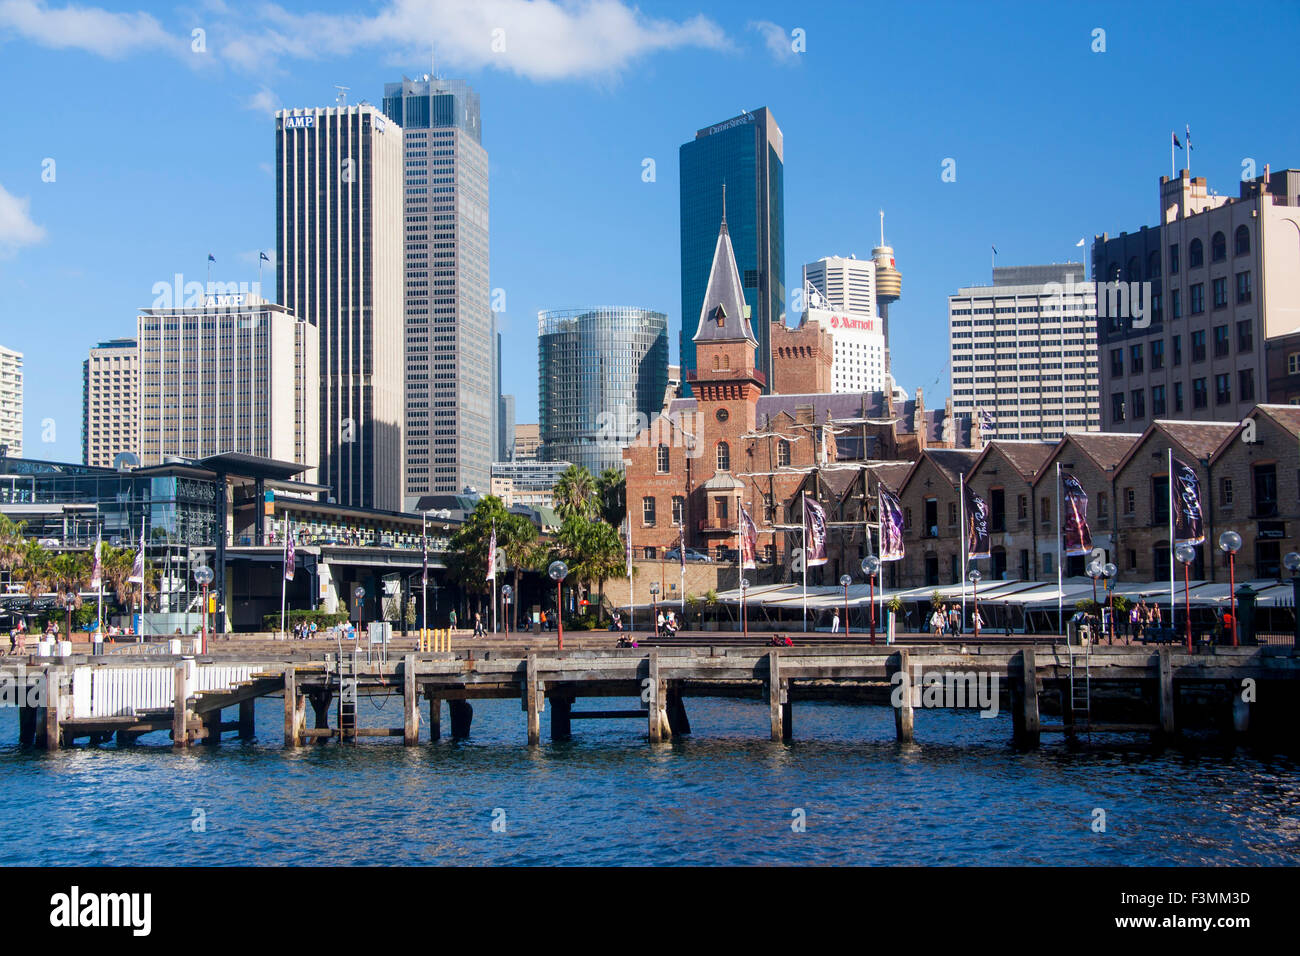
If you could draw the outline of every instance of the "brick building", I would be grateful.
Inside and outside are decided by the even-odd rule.
[[[773,369],[772,392],[784,394],[828,393],[832,391],[832,374],[834,354],[834,344],[832,333],[819,323],[809,321],[806,315],[799,325],[791,328],[781,321],[773,321],[770,338],[773,354]]]
[[[759,563],[788,569],[790,548],[797,546],[802,513],[798,498],[810,474],[819,475],[815,493],[838,510],[842,495],[865,462],[910,461],[923,448],[944,444],[969,444],[981,441],[979,426],[953,416],[951,408],[926,411],[920,389],[915,399],[898,402],[888,392],[761,394],[764,379],[755,362],[757,343],[745,313],[741,284],[725,222],[720,230],[708,287],[694,340],[697,368],[686,375],[694,397],[677,399],[623,450],[633,548],[639,558],[652,559],[677,546],[680,533],[688,547],[708,551],[713,557],[734,560],[740,505],[744,506],[759,530]],[[824,385],[830,373],[824,332],[814,326],[773,332],[779,379],[788,386]],[[865,542],[860,533],[857,542],[845,539],[846,554]]]

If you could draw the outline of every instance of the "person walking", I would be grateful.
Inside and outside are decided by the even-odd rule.
[[[449,628],[454,631],[457,627],[457,616],[456,612],[453,608],[449,614]],[[545,615],[543,611],[543,622],[545,619]]]
[[[474,618],[474,629],[473,636],[476,638],[485,636],[485,631],[480,612],[476,612]]]
[[[660,636],[664,630],[665,622],[665,618],[663,612],[659,611],[656,618],[656,637]]]
[[[831,633],[838,633],[840,625],[840,617],[837,609],[833,615],[832,620]]]
[[[941,607],[935,607],[930,618],[930,627],[933,632],[933,636],[938,637],[942,636],[946,619],[943,611]]]
[[[948,614],[951,636],[957,637],[963,632],[963,623],[960,609],[957,604],[953,604],[950,609]]]
[[[972,614],[972,627],[977,640],[984,625],[983,619],[978,610],[974,610]]]

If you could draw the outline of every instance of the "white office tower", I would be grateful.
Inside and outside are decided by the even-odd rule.
[[[117,338],[98,343],[83,362],[83,414],[82,437],[83,463],[90,466],[115,467],[118,454],[139,455],[140,422],[139,411],[139,358],[137,342],[134,338]]]
[[[17,458],[23,455],[23,354],[0,346],[0,445],[5,447],[7,456]]]
[[[804,265],[804,287],[808,319],[818,323],[830,332],[833,340],[832,389],[837,393],[885,390],[890,387],[887,343],[881,318],[876,314],[876,265],[871,261],[848,257],[832,256]]]
[[[302,479],[315,483],[320,446],[319,408],[322,379],[319,373],[320,348],[316,326],[253,294],[207,295],[204,307],[142,310],[138,318],[138,352],[140,405],[139,452],[142,465],[160,464],[170,456],[201,458],[221,454],[245,454],[308,465]]]

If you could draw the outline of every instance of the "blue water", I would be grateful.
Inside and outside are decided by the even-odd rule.
[[[1036,752],[1018,753],[1009,746],[1010,721],[957,712],[917,711],[914,747],[893,741],[893,714],[888,707],[817,703],[796,704],[792,745],[769,743],[767,703],[687,698],[694,735],[651,746],[642,721],[575,721],[572,741],[527,748],[524,715],[515,701],[476,701],[471,741],[427,743],[408,749],[390,738],[283,750],[281,701],[258,701],[256,741],[173,753],[165,732],[146,736],[135,748],[84,747],[49,753],[18,749],[16,710],[0,710],[0,823],[9,837],[0,844],[1,864],[196,865],[253,864],[1155,864],[1294,864],[1300,861],[1300,761],[1205,742],[1157,751],[1139,742],[1071,751],[1053,734]],[[390,700],[382,712],[361,700],[362,725],[399,725],[400,700]],[[1105,811],[1105,833],[1092,831],[1095,807]],[[807,829],[795,832],[796,810],[802,810]]]

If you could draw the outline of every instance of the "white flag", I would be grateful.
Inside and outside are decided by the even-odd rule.
[[[94,552],[94,561],[90,586],[94,590],[99,590],[102,583],[102,536],[97,536],[97,540]]]
[[[494,523],[490,541],[488,559],[488,572],[485,579],[490,581],[495,579],[496,575],[497,551],[497,542],[495,530],[495,525]]]

